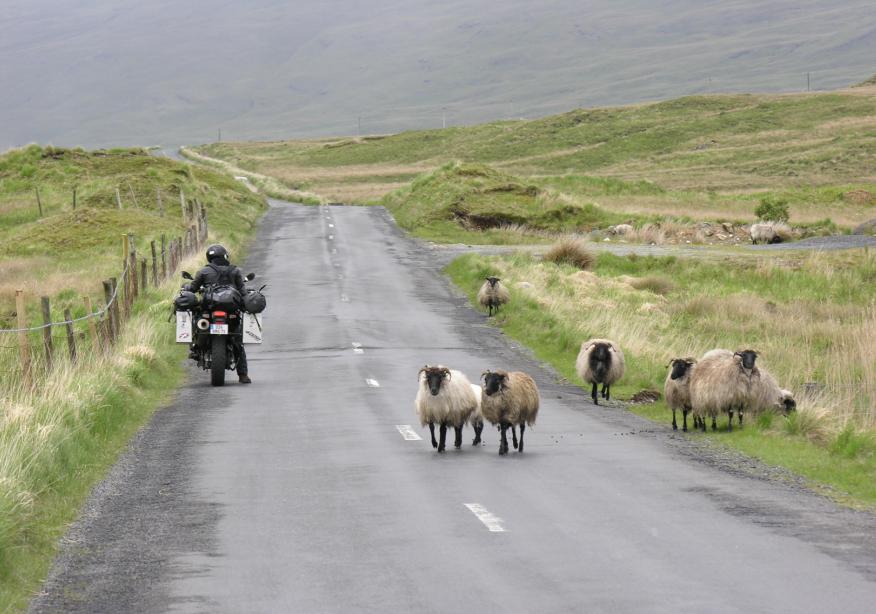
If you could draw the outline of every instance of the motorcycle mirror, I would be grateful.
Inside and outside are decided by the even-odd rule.
[[[191,274],[186,271],[182,271],[181,274],[184,279],[193,280],[193,278]]]
[[[256,277],[257,276],[253,273],[250,273],[245,276],[246,281],[251,281],[255,279]]]

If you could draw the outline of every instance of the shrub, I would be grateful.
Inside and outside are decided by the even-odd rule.
[[[667,295],[675,289],[675,284],[667,278],[658,276],[647,276],[630,281],[630,285],[637,290],[646,290],[658,295]]]
[[[771,221],[788,222],[790,215],[789,216],[788,202],[784,199],[771,196],[766,196],[760,199],[760,203],[755,210],[755,215],[760,219],[766,221]]]
[[[576,267],[582,270],[591,270],[595,262],[595,257],[592,252],[588,249],[586,240],[574,238],[568,238],[560,241],[553,245],[544,256],[544,260],[552,262],[556,264],[568,264]]]

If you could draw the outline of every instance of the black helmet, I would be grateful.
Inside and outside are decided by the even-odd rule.
[[[220,259],[229,262],[229,254],[226,248],[219,244],[213,244],[208,247],[206,253],[207,262],[211,262],[216,259]]]

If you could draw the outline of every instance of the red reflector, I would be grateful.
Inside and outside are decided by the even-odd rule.
[[[214,311],[213,314],[214,317],[223,317],[227,315],[227,313],[223,311]]]

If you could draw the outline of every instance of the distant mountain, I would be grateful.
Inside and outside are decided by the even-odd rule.
[[[876,61],[876,14],[871,0],[556,0],[549,2],[514,0],[305,0],[186,0],[5,0],[0,22],[0,149],[33,141],[63,145],[175,144],[214,141],[220,128],[224,138],[249,139],[388,132],[509,117],[533,117],[582,106],[617,104],[714,91],[805,91],[809,72],[811,89],[830,89],[858,82],[873,74]]]

